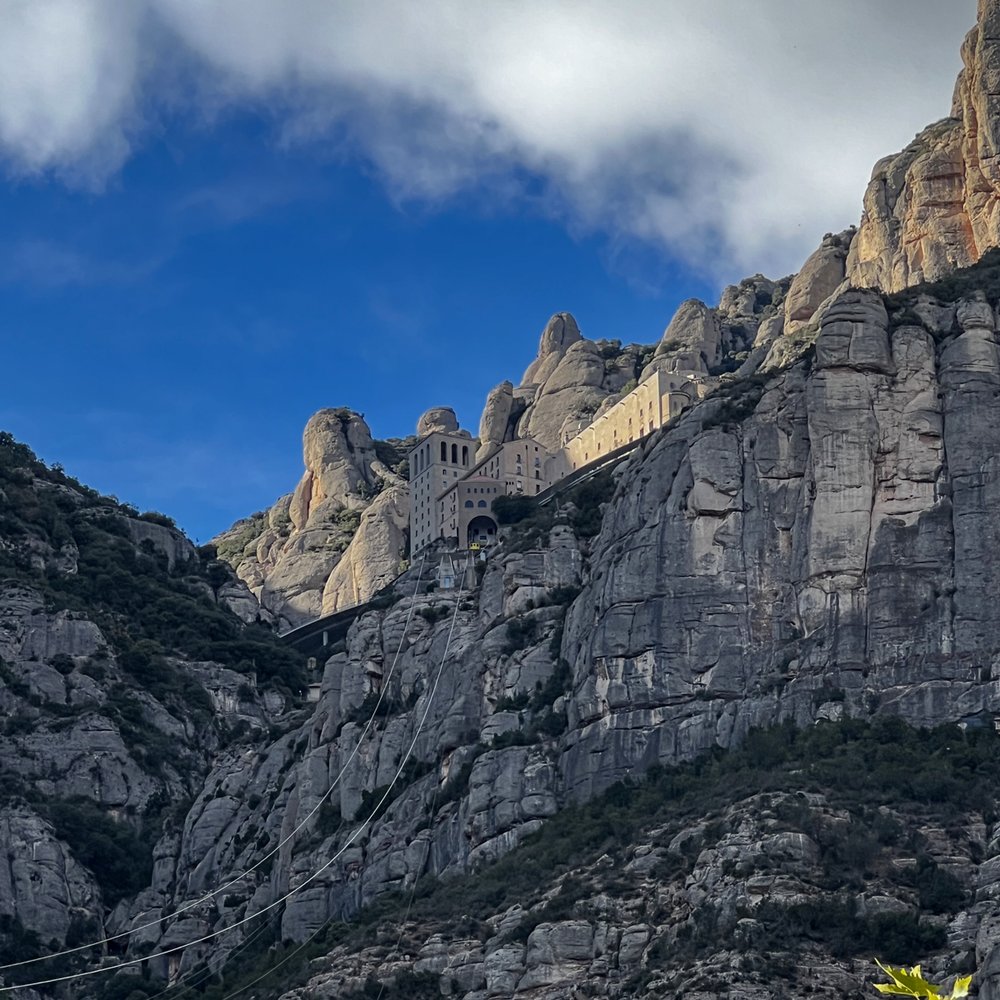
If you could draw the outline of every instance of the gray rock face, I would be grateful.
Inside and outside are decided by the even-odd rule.
[[[56,839],[50,826],[27,807],[0,807],[0,846],[5,862],[0,868],[0,916],[17,918],[44,941],[64,941],[72,920],[83,917],[90,920],[97,929],[104,925],[100,890],[93,876],[74,859],[64,844]]]
[[[103,926],[119,929],[130,908],[124,902],[110,915],[97,878],[74,854],[74,846],[57,838],[45,808],[55,802],[88,803],[123,827],[143,822],[165,802],[181,803],[199,789],[217,748],[217,736],[205,727],[205,718],[180,699],[167,706],[121,669],[101,628],[78,612],[48,610],[42,595],[22,584],[0,582],[0,713],[5,721],[0,730],[0,820],[0,915],[10,917],[46,942],[63,942],[71,931],[101,938]],[[177,679],[202,692],[198,704],[222,721],[262,729],[271,721],[245,676],[212,664],[196,664],[174,658],[167,665]],[[176,847],[166,835],[156,851],[153,887],[134,907],[162,908],[175,875]]]
[[[826,309],[811,371],[802,363],[768,381],[752,418],[732,424],[708,401],[657,440],[642,459],[629,464],[593,555],[594,577],[570,613],[564,650],[574,662],[576,682],[568,705],[574,738],[560,762],[568,793],[587,796],[638,767],[738,741],[749,727],[782,719],[809,720],[813,693],[824,684],[845,691],[845,710],[859,714],[876,701],[916,723],[1000,709],[995,685],[981,682],[982,670],[1000,644],[1000,622],[991,599],[995,569],[978,555],[996,542],[994,495],[1000,486],[987,457],[995,450],[987,404],[999,377],[993,312],[983,301],[965,301],[952,313],[962,333],[939,348],[928,330],[905,326],[890,331],[883,301],[873,293],[848,291]],[[942,328],[951,329],[952,318],[937,316]]]
[[[181,906],[209,887],[236,880],[225,892],[233,906],[246,913],[308,877],[336,854],[337,861],[287,903],[282,916],[282,935],[301,940],[333,915],[350,916],[365,902],[392,887],[408,887],[419,874],[458,872],[506,854],[558,809],[558,768],[541,743],[484,749],[479,734],[510,732],[553,710],[551,701],[534,709],[524,707],[548,681],[555,667],[552,655],[569,597],[580,584],[584,558],[578,541],[565,525],[555,525],[544,549],[516,553],[490,563],[475,594],[433,591],[406,597],[387,611],[368,613],[355,623],[342,650],[334,652],[325,665],[320,699],[307,722],[262,752],[224,756],[207,779],[188,816],[168,874],[154,886]],[[423,777],[405,782],[382,818],[359,834],[358,828],[378,793],[391,784],[410,745]],[[271,876],[235,877],[302,822],[306,829],[275,860]],[[157,942],[198,936],[180,920],[156,932]],[[380,689],[390,708],[375,726],[365,726]],[[397,582],[397,593],[413,595],[420,570],[417,566]],[[336,777],[328,805],[316,810]],[[487,975],[481,968],[464,972],[471,979]]]
[[[776,995],[773,962],[781,962],[781,988],[791,996],[809,995],[831,1000],[854,992],[870,970],[870,961],[825,955],[823,944],[795,942],[794,913],[799,906],[835,916],[845,897],[830,889],[829,859],[807,828],[827,845],[854,829],[856,817],[818,795],[779,794],[746,796],[707,822],[677,822],[653,826],[618,856],[602,855],[533,887],[525,902],[476,920],[412,919],[405,926],[406,945],[387,956],[385,946],[362,939],[336,949],[315,965],[309,981],[286,997],[340,997],[372,980],[387,985],[409,972],[438,979],[443,994],[471,1000],[514,996],[540,1000],[573,1000],[582,996],[615,999],[673,996],[682,980],[688,987],[703,983],[710,989],[685,989],[684,995],[709,1000],[721,996],[769,1000]],[[911,830],[941,874],[980,888],[958,913],[928,919],[947,926],[948,948],[988,957],[1000,933],[990,894],[997,878],[997,832],[974,820],[966,838],[929,817],[913,818]],[[914,860],[890,851],[883,873],[870,875],[854,899],[859,920],[893,913],[903,926],[916,910],[915,892],[893,876]],[[979,995],[990,995],[997,962],[987,957]],[[941,956],[929,959],[924,968],[933,981],[947,980]],[[399,921],[391,927],[391,939],[398,939]],[[892,823],[887,809],[880,820]],[[470,922],[479,933],[469,937]]]
[[[530,549],[512,543],[493,555],[472,593],[430,590],[416,566],[397,583],[398,603],[360,617],[324,665],[319,703],[268,745],[234,745],[217,756],[182,826],[160,840],[151,887],[115,911],[110,927],[132,927],[230,881],[224,897],[142,931],[147,948],[182,943],[254,912],[300,885],[282,910],[281,936],[303,941],[328,919],[349,917],[381,892],[409,889],[421,875],[454,875],[507,854],[560,808],[651,766],[738,743],[751,726],[890,711],[919,724],[1000,712],[1000,692],[989,667],[1000,646],[993,568],[979,554],[1000,545],[996,516],[1000,482],[987,457],[1000,448],[990,437],[1000,373],[993,309],[977,295],[951,307],[921,303],[927,326],[891,326],[884,303],[875,293],[849,290],[826,305],[814,353],[787,370],[755,378],[745,400],[710,396],[649,442],[618,470],[618,487],[596,539],[576,538],[567,506]],[[675,941],[676,927],[633,903],[603,898],[560,919],[538,919],[516,940],[517,914],[498,914],[488,936],[428,939],[399,966],[432,972],[467,995],[563,996],[578,982],[640,973],[656,940]],[[750,816],[717,842],[700,847],[688,879],[660,899],[664,912],[692,914],[707,909],[748,948],[766,932],[752,910],[764,898],[787,906],[811,897],[801,883],[818,862],[811,835]],[[92,628],[46,611],[37,595],[16,586],[6,596],[0,656],[13,652],[18,675],[47,701],[107,697],[23,654],[26,649],[93,651],[102,641]],[[96,707],[62,739],[109,764],[96,776],[59,757],[60,793],[82,793],[125,809],[155,791]],[[31,733],[7,747],[8,769],[41,781],[39,762],[62,752],[50,735]],[[644,886],[694,832],[654,840],[627,862]],[[331,960],[315,989],[355,989],[368,975],[356,954],[350,971]],[[182,741],[186,724],[144,701],[147,722]],[[204,684],[219,708],[240,708],[240,690],[221,682]],[[865,895],[866,912],[889,912],[901,902],[881,889]],[[302,824],[303,830],[258,871],[242,874]],[[374,823],[364,822],[403,768]],[[187,949],[180,968],[192,968],[204,955]],[[380,691],[387,705],[368,723]]]
[[[136,518],[125,518],[131,539],[136,545],[151,544],[156,551],[166,556],[169,568],[173,569],[178,562],[183,563],[195,556],[194,546],[181,532],[159,524]]]
[[[853,284],[891,292],[926,281],[939,280],[957,267],[971,266],[989,249],[1000,244],[1000,154],[1000,91],[996,88],[1000,67],[1000,42],[996,31],[1000,10],[997,0],[980,0],[978,25],[968,35],[962,48],[963,69],[956,84],[951,116],[926,128],[900,153],[886,157],[876,165],[864,198],[864,215],[846,268]]]
[[[775,282],[758,274],[725,289],[715,309],[693,299],[682,304],[655,348],[631,344],[623,347],[619,341],[585,340],[571,316],[559,313],[550,320],[541,338],[538,355],[516,390],[506,381],[490,392],[480,422],[480,458],[508,439],[532,437],[551,450],[558,450],[565,440],[610,407],[639,382],[657,370],[668,372],[690,371],[716,375],[750,365],[754,371],[765,358],[768,345],[782,334],[783,299],[791,279]],[[768,325],[763,339],[755,343],[763,323]],[[751,357],[754,347],[761,348]]]
[[[564,353],[550,369],[550,374],[541,383],[533,404],[528,410],[518,426],[518,437],[532,437],[551,450],[556,450],[560,445],[559,432],[567,420],[594,414],[609,393],[603,387],[605,379],[605,365],[599,349],[593,341],[577,339]]]
[[[323,587],[321,613],[328,614],[338,609],[363,602],[393,581],[399,574],[401,555],[406,545],[406,534],[409,524],[409,492],[403,485],[396,485],[385,489],[378,494],[361,516],[360,524],[343,555],[330,574]]]
[[[671,371],[700,371],[707,374],[710,367],[717,365],[721,355],[721,328],[716,311],[697,299],[689,299],[681,305],[665,331],[656,351],[656,358],[666,360]]]
[[[346,769],[333,795],[345,829],[329,828],[276,864],[273,885],[293,885],[345,846],[335,865],[286,906],[282,934],[301,940],[328,917],[348,915],[386,889],[407,887],[423,872],[447,874],[498,858],[568,801],[589,797],[630,774],[739,742],[751,727],[890,711],[918,724],[1000,713],[1000,692],[988,667],[1000,647],[1000,622],[991,597],[1000,582],[979,553],[1000,544],[995,516],[1000,479],[982,457],[1000,448],[989,436],[1000,373],[993,309],[976,295],[952,307],[922,303],[927,326],[891,326],[882,298],[873,292],[847,290],[824,304],[814,352],[785,371],[759,376],[738,408],[720,392],[691,409],[619,468],[619,486],[597,539],[582,544],[565,523],[555,525],[539,549],[503,552],[490,562],[474,595],[460,598],[446,670],[434,681],[455,612],[455,594],[423,593],[360,619],[327,664],[314,718],[279,746],[267,781],[247,773],[242,793],[269,802],[266,829],[289,831],[316,806],[333,776]],[[554,929],[539,925],[526,940],[523,967],[511,952],[495,959],[462,945],[425,955],[428,969],[463,970],[470,991],[515,987],[527,995],[600,968],[612,940],[592,925]],[[210,858],[204,843],[247,841],[240,812],[225,811],[221,793],[234,778],[231,765],[209,780],[205,794],[220,801],[185,830],[183,856],[205,857],[197,877],[208,884],[225,879],[254,856],[252,851]],[[547,711],[567,713],[567,731],[526,746],[477,747],[540,722],[539,710],[524,707],[556,672],[561,657],[572,678]],[[377,790],[390,785],[410,742],[425,774],[407,784],[372,829],[347,845],[346,838]],[[792,864],[813,864],[815,848],[806,838],[781,834],[766,845]],[[396,707],[374,733],[363,731],[363,708],[382,686]],[[637,914],[615,930],[614,947],[639,955],[648,930]],[[566,352],[563,360],[595,368],[594,353],[583,341]],[[546,603],[558,588],[584,586],[568,610]],[[273,777],[293,741],[302,756],[275,785]],[[747,942],[760,933],[752,918],[738,918]],[[246,906],[272,888],[247,885]],[[728,309],[746,308],[733,292]],[[409,594],[413,572],[397,588]],[[559,364],[548,381],[561,387]],[[892,906],[872,896],[867,907]]]
[[[359,487],[371,481],[371,465],[376,459],[370,432],[363,418],[349,411],[326,409],[318,412],[309,419],[303,434],[303,458],[306,471],[292,498],[288,513],[294,529],[303,530],[327,514],[324,504],[345,507],[345,497],[358,493]]]

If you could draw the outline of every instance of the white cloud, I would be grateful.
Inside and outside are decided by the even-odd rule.
[[[961,38],[974,21],[976,0],[840,0],[835,4],[797,0],[629,0],[514,0],[488,5],[449,0],[363,2],[359,0],[0,0],[0,147],[13,171],[45,171],[99,178],[118,168],[139,128],[166,105],[209,117],[243,105],[266,110],[275,120],[277,141],[335,143],[373,162],[394,197],[438,201],[463,190],[483,190],[489,199],[516,197],[525,174],[547,191],[544,208],[561,214],[570,225],[656,242],[689,262],[730,278],[755,270],[792,271],[825,232],[857,221],[863,189],[874,161],[906,144],[920,127],[948,113]]]
[[[137,54],[140,7],[93,0],[0,0],[0,146],[14,171],[29,173],[50,168],[79,180],[96,180],[120,166],[129,152],[128,134],[134,125],[134,103],[139,89]]]

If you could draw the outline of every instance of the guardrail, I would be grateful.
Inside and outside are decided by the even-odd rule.
[[[592,478],[612,464],[616,464],[637,449],[644,441],[648,440],[649,435],[646,436],[616,449],[575,471],[541,493],[531,499],[535,500],[538,506],[544,506],[568,490]]]
[[[366,601],[340,609],[333,613],[296,627],[278,635],[281,641],[296,648],[309,655],[320,652],[324,648],[344,637],[352,623],[365,612],[385,606],[393,591],[393,584],[389,584]]]

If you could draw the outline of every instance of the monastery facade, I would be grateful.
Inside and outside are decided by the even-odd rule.
[[[537,495],[569,475],[658,430],[707,392],[708,385],[703,375],[694,372],[666,373],[656,370],[614,405],[591,421],[564,428],[562,447],[554,454],[529,437],[503,443],[478,461],[474,460],[477,442],[465,431],[435,431],[425,436],[409,453],[411,554],[416,554],[436,540],[447,540],[459,549],[484,548],[496,542],[498,526],[492,505],[498,496]]]

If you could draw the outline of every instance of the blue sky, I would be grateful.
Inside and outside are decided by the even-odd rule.
[[[975,0],[911,0],[904,22],[881,0],[810,6],[787,0],[735,7],[726,0],[637,0],[628,6],[594,1],[473,5],[440,0],[414,5],[385,0],[361,5],[253,0],[0,0],[0,297],[0,342],[7,360],[0,425],[83,480],[144,509],[164,510],[201,542],[292,489],[301,474],[301,429],[316,408],[345,405],[363,412],[377,437],[406,435],[424,408],[448,403],[474,431],[485,394],[503,378],[520,379],[549,314],[571,310],[587,337],[654,343],[684,297],[716,300],[723,284],[759,270],[777,276],[794,271],[823,234],[855,223],[871,165],[948,110],[961,38],[975,18]],[[829,52],[838,52],[836,86],[831,86]]]
[[[640,247],[618,252],[604,237],[573,238],[561,223],[527,212],[496,212],[472,194],[438,209],[392,203],[380,182],[356,162],[324,162],[307,150],[280,151],[259,125],[241,117],[209,135],[177,131],[135,156],[103,193],[80,192],[40,180],[0,187],[5,233],[0,255],[1,338],[17,360],[0,409],[0,422],[50,462],[59,462],[84,481],[144,508],[166,511],[201,541],[292,488],[301,473],[301,431],[308,417],[320,407],[346,405],[364,413],[376,437],[412,434],[417,415],[430,405],[454,405],[464,425],[475,430],[487,391],[506,376],[516,381],[534,356],[540,331],[552,311],[572,310],[587,336],[655,342],[682,296],[713,294],[710,284]]]

